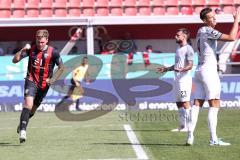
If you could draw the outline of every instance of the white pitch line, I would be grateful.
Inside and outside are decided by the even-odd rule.
[[[132,158],[112,158],[108,159],[86,159],[89,160],[138,160],[140,159]],[[86,160],[84,159],[79,159],[82,160]]]
[[[144,160],[148,160],[149,159],[147,155],[140,144],[134,132],[129,124],[124,124],[124,128],[127,134],[128,138],[131,143],[136,155],[138,159]]]

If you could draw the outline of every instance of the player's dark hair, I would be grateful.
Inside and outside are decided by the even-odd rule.
[[[205,20],[206,19],[206,15],[211,12],[212,12],[212,9],[210,8],[205,8],[201,10],[200,14],[200,18],[201,20]]]
[[[180,31],[186,35],[187,37],[187,43],[190,45],[192,45],[190,37],[190,31],[186,28],[182,28],[178,29],[178,33]]]

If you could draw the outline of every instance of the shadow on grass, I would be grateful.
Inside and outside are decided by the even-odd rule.
[[[136,130],[132,130],[130,131],[139,132],[137,131],[142,132],[167,132],[165,131],[169,132],[171,131],[166,129],[162,130],[157,129],[159,130],[148,129],[150,130],[146,129],[147,130],[143,129],[134,129]],[[127,131],[122,129],[110,130],[105,130],[99,129],[95,131],[105,131],[114,132],[117,131],[115,132],[120,131],[125,131],[123,132]]]
[[[0,142],[0,147],[13,146],[22,146],[19,144],[14,144],[6,142]]]
[[[129,146],[133,145],[137,145],[152,146],[182,146],[180,147],[185,146],[187,145],[184,144],[177,144],[163,143],[155,143],[157,144],[153,143],[146,143],[134,144],[126,142],[127,143],[121,143],[117,142],[119,143],[115,142],[117,143],[91,143],[91,145],[131,145]]]

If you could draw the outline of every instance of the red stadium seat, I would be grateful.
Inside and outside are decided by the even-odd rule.
[[[192,6],[185,6],[181,7],[181,14],[184,15],[192,15],[193,14],[193,10]]]
[[[77,8],[81,6],[81,0],[69,0],[68,7],[73,8]]]
[[[83,16],[94,16],[95,15],[94,8],[92,8],[88,7],[90,8],[85,8],[81,9],[83,10]]]
[[[41,8],[52,8],[53,6],[53,0],[41,0]]]
[[[164,15],[165,13],[165,8],[161,6],[155,6],[157,7],[153,7],[153,15],[157,15],[155,16],[160,15]]]
[[[77,17],[81,16],[81,12],[80,8],[68,8],[68,16],[71,17]]]
[[[125,15],[128,16],[136,16],[137,14],[137,9],[134,7],[126,7],[125,10]]]
[[[220,0],[210,0],[210,2],[209,0],[207,4],[210,5],[219,5],[220,4]]]
[[[178,6],[178,0],[166,0],[165,3],[167,6]]]
[[[39,6],[39,1],[41,0],[27,0],[27,8],[38,8]]]
[[[138,6],[150,6],[150,0],[138,0]]]
[[[194,7],[194,14],[200,15],[199,14],[204,7],[205,6],[198,6]]]
[[[109,15],[109,11],[107,7],[98,7],[100,8],[96,8],[96,12],[97,16],[108,16]]]
[[[52,8],[42,8],[40,12],[40,17],[52,17],[53,16],[53,12]]]
[[[226,14],[233,14],[235,11],[235,7],[233,6],[223,6],[223,13]]]
[[[10,18],[11,16],[11,10],[9,9],[0,9],[0,18]]]
[[[39,16],[39,12],[38,8],[30,8],[32,9],[27,9],[26,13],[27,11],[26,16],[29,17],[38,17]]]
[[[124,6],[128,6],[130,7],[133,6],[131,7],[136,6],[136,0],[125,0],[124,2]]]
[[[179,13],[178,7],[170,6],[172,7],[167,7],[166,12],[167,15],[178,15]]]
[[[11,7],[11,2],[13,1],[9,0],[0,0],[0,9],[5,9],[3,10],[10,9]],[[3,11],[3,13],[4,12],[6,11]],[[6,13],[7,13],[8,12],[6,12]]]
[[[109,5],[114,7],[118,7],[122,6],[122,0],[110,0]]]
[[[139,15],[146,16],[151,15],[151,11],[149,7],[139,7],[139,12],[138,10],[139,14]]]
[[[67,0],[55,0],[54,7],[59,8],[66,8],[67,2]]]
[[[13,9],[12,12],[12,18],[24,18],[25,16],[25,10],[23,9]]]
[[[223,5],[233,5],[234,4],[234,0],[222,0],[221,3]]]
[[[234,4],[237,5],[239,5],[240,4],[240,0],[234,0]]]
[[[181,0],[180,2],[181,6],[192,6],[192,0]]]
[[[108,4],[109,0],[96,0],[96,6],[99,7],[108,7]]]
[[[165,5],[164,0],[153,0],[152,3],[153,6],[164,6]]]
[[[13,8],[16,8],[20,10],[21,9],[25,8],[25,0],[14,0],[13,3]],[[16,11],[19,12],[20,13],[20,11]],[[16,16],[15,14],[14,16]],[[20,16],[22,15],[18,15]]]
[[[114,7],[110,8],[111,17],[112,16],[122,16],[123,15],[123,11],[121,7]]]
[[[54,12],[55,17],[67,17],[67,10],[64,8],[56,8],[55,7]]]
[[[194,5],[196,5],[199,6],[197,5],[201,6],[205,6],[206,5],[206,1],[204,0],[193,0],[192,3]]]
[[[82,0],[82,7],[91,7],[89,8],[94,7],[94,4],[95,0]]]

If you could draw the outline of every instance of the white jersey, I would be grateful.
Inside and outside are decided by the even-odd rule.
[[[198,65],[196,70],[208,69],[212,69],[217,70],[217,62],[216,58],[217,44],[217,39],[219,39],[221,37],[222,33],[210,27],[206,26],[205,26],[203,27],[202,27],[198,30],[196,39],[198,51]]]
[[[179,46],[176,51],[175,59],[175,63],[174,68],[176,69],[180,69],[185,67],[188,63],[188,61],[193,61],[194,50],[193,49],[190,45],[187,44],[187,45],[181,47]],[[189,69],[188,71],[184,72],[176,72],[175,70],[175,80],[180,82],[181,81],[185,81],[190,80],[192,79],[191,72]]]

